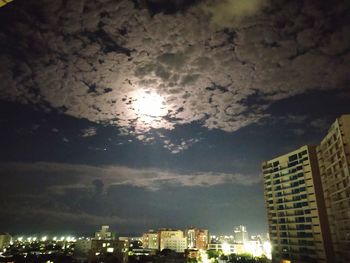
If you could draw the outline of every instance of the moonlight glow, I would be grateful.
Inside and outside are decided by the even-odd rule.
[[[166,108],[164,104],[164,99],[159,95],[155,93],[152,93],[140,92],[137,96],[134,107],[138,114],[139,114],[146,117],[158,117],[165,116],[167,112]]]

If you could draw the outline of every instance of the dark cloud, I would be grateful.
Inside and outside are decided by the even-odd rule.
[[[95,188],[95,192],[98,196],[99,195],[103,193],[104,185],[103,181],[98,179],[94,179],[96,180],[92,180],[94,181],[92,182]]]
[[[141,7],[147,7],[150,11],[152,15],[159,13],[170,14],[178,13],[179,12],[185,10],[192,5],[200,1],[198,0],[134,0],[136,6]]]

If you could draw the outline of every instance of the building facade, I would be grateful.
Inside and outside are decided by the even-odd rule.
[[[92,245],[91,239],[78,239],[75,243],[73,258],[77,261],[80,262],[85,262],[89,257],[89,255]]]
[[[234,231],[234,241],[237,243],[244,243],[248,241],[249,240],[248,235],[247,229],[246,226],[241,225],[236,227],[235,226],[233,233]]]
[[[206,250],[209,242],[209,232],[207,229],[191,228],[186,231],[187,243],[187,245],[189,249],[199,249]]]
[[[315,146],[304,146],[296,150],[263,163],[263,173],[265,202],[267,208],[268,220],[271,243],[273,248],[272,255],[273,262],[296,262],[300,263],[305,262],[334,262],[331,245],[329,244],[330,235],[319,171]]]
[[[187,239],[184,235],[183,231],[179,230],[164,229],[160,229],[159,232],[159,250],[161,251],[164,249],[169,249],[173,250],[177,252],[184,252],[187,248]]]
[[[349,170],[350,164],[350,115],[343,115],[332,124],[327,134],[320,144],[317,148],[317,153],[326,206],[331,233],[331,237],[336,258],[335,262],[344,263],[350,262],[350,174]]]
[[[151,230],[148,232],[143,234],[142,239],[143,247],[147,249],[153,249],[157,250],[159,247],[159,238],[158,233]]]
[[[105,225],[103,225],[100,230],[99,229],[96,233],[95,231],[95,239],[107,239],[114,238],[112,234],[113,233],[109,231],[109,226]]]

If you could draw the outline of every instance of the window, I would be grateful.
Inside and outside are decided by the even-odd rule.
[[[289,162],[292,162],[298,159],[298,157],[296,153],[295,155],[289,156],[288,160],[289,158]]]

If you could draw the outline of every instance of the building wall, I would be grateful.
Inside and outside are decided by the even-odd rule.
[[[173,250],[177,252],[184,252],[187,247],[187,239],[188,238],[184,237],[183,231],[179,230],[160,229],[162,230],[159,230],[159,250],[161,251],[164,249],[169,249]]]
[[[103,261],[107,258],[112,255],[117,258],[122,262],[126,262],[127,254],[129,245],[128,241],[124,241],[113,239],[104,239],[106,240],[98,239],[92,239],[91,242],[91,247],[89,259],[89,262],[93,262],[97,260],[99,260]]]
[[[187,232],[187,236],[188,248],[192,249],[196,247],[196,229],[192,228],[193,229],[188,229]]]
[[[100,230],[95,233],[95,238],[100,239],[106,239],[113,238],[112,234],[113,233],[109,231],[109,226],[105,225],[103,225]]]
[[[201,249],[206,250],[209,242],[209,232],[207,229],[191,228],[192,229],[188,229],[186,233],[187,239],[187,244],[189,249],[193,249],[193,248],[197,249]]]
[[[332,124],[327,134],[320,144],[317,148],[317,153],[320,172],[325,201],[333,246],[337,262],[341,263],[350,262],[350,174],[349,170],[350,162],[350,115],[343,115]]]
[[[272,254],[273,262],[280,262],[283,260],[289,260],[293,262],[333,262],[331,256],[331,248],[324,241],[330,238],[327,224],[323,198],[320,183],[315,147],[307,146],[303,146],[296,150],[263,163],[264,193],[268,216],[268,220],[270,236],[273,249]]]
[[[159,247],[159,240],[158,233],[153,232],[143,233],[142,239],[143,247],[149,249],[158,249]]]
[[[245,226],[241,225],[234,228],[234,239],[236,243],[244,243],[248,241],[248,235],[247,228]]]
[[[206,250],[208,246],[209,240],[209,231],[205,229],[197,229],[196,234],[196,248],[199,249]]]

